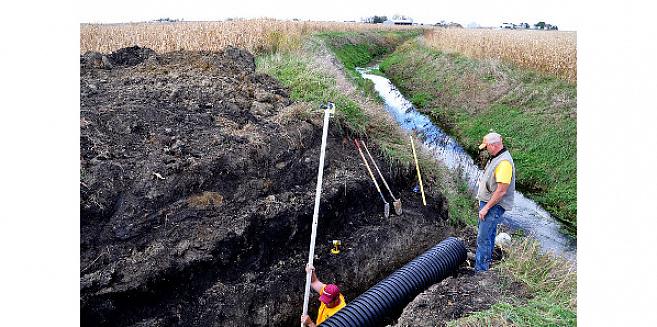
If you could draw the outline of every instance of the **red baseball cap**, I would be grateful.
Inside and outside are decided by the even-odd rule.
[[[321,296],[319,298],[320,301],[326,304],[329,304],[333,302],[337,299],[338,299],[340,294],[340,290],[337,285],[331,284],[327,284],[324,289]]]

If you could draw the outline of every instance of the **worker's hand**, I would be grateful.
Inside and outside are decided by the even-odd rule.
[[[301,319],[301,323],[306,326],[311,326],[309,325],[313,324],[313,323],[311,319],[308,315],[302,314]]]
[[[485,221],[485,216],[486,216],[489,210],[485,205],[479,212],[479,220],[483,221],[484,219]]]
[[[312,273],[315,268],[314,267],[312,264],[308,263],[306,266],[305,271],[308,273]]]

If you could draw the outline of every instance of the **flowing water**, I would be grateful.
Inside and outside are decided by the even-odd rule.
[[[418,136],[424,145],[433,155],[450,169],[460,172],[465,181],[467,181],[470,191],[474,194],[477,180],[483,172],[469,155],[455,140],[441,129],[432,123],[429,117],[417,111],[411,102],[407,100],[387,78],[369,73],[371,68],[366,69],[356,68],[363,78],[371,80],[374,84],[377,92],[385,102],[385,109],[389,112],[405,131],[412,132]],[[560,224],[547,212],[534,202],[516,191],[514,198],[514,206],[512,210],[504,213],[501,223],[513,229],[520,229],[540,242],[542,249],[576,262],[576,241],[560,231]]]

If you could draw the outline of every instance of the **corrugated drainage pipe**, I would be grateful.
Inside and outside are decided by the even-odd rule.
[[[467,259],[467,251],[464,242],[454,237],[450,237],[419,256],[371,288],[321,324],[322,327],[339,327],[376,326],[385,315],[400,305],[406,304],[426,288],[444,279]]]

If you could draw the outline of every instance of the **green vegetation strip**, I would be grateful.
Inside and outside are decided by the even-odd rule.
[[[498,132],[505,137],[505,144],[513,154],[517,172],[517,186],[520,191],[534,200],[564,224],[567,232],[575,236],[577,227],[576,177],[576,86],[565,81],[491,61],[478,61],[455,54],[447,54],[427,48],[414,41],[409,41],[380,63],[380,68],[421,111],[427,114],[456,139],[473,157],[477,157],[476,145],[480,143],[481,137],[490,131]]]
[[[514,242],[508,254],[509,256],[495,269],[500,271],[504,276],[510,276],[515,280],[524,283],[533,296],[524,305],[515,304],[523,302],[518,299],[511,297],[506,301],[495,304],[488,310],[472,314],[468,316],[448,323],[448,326],[560,326],[576,326],[577,319],[576,288],[577,274],[572,269],[571,264],[565,260],[540,253],[539,243],[528,238],[518,242]]]
[[[358,67],[365,67],[375,59],[391,52],[399,45],[409,39],[417,36],[423,33],[421,29],[404,31],[390,32],[376,31],[378,32],[325,32],[314,35],[323,42],[334,53],[336,58],[341,62],[345,69],[347,74],[352,80],[358,89],[362,91],[369,97],[375,99],[380,100],[374,89],[373,83],[369,80],[363,79],[355,68]]]
[[[368,120],[361,110],[355,102],[339,92],[335,84],[335,80],[319,71],[310,68],[310,59],[306,57],[287,53],[289,54],[276,54],[257,57],[256,62],[259,71],[263,72],[275,77],[291,90],[290,95],[291,100],[309,102],[318,108],[320,104],[330,100],[336,104],[338,121],[342,123],[357,135],[364,134],[366,125]]]

